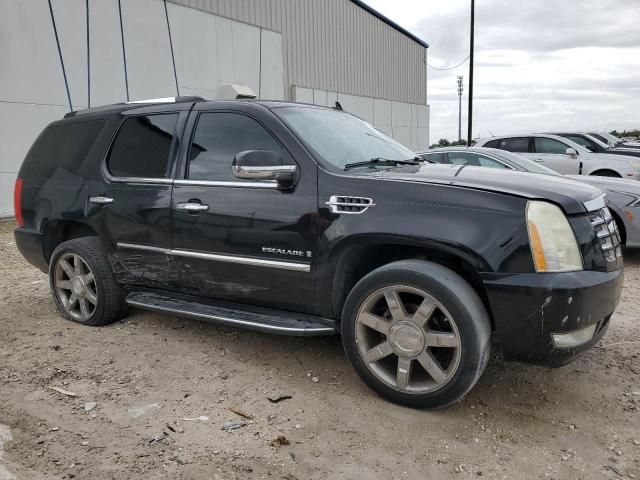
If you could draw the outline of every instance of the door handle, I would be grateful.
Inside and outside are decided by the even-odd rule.
[[[540,163],[544,163],[544,160],[540,158],[536,158],[535,161],[535,162]]]
[[[185,211],[190,212],[200,212],[209,210],[209,206],[204,204],[193,202],[188,202],[186,203],[180,203],[176,205],[176,209]]]
[[[113,198],[100,195],[96,196],[93,196],[89,198],[89,202],[98,205],[106,205],[111,204],[115,201],[114,200]]]

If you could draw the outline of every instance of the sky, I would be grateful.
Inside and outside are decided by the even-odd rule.
[[[528,0],[476,0],[473,134],[475,138],[504,134],[566,130],[570,131],[640,129],[640,0]],[[428,43],[428,64],[433,67],[446,68],[460,64],[469,54],[470,0],[365,0],[374,8]],[[427,96],[430,107],[430,140],[433,144],[441,138],[456,139],[458,135],[458,104],[456,76],[464,75],[462,130],[465,139],[467,128],[467,102],[469,61],[457,68],[443,71],[428,67]]]

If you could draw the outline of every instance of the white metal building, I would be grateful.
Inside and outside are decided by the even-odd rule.
[[[66,111],[130,100],[181,95],[198,95],[209,99],[224,98],[230,84],[249,87],[259,98],[289,100],[333,106],[335,102],[415,150],[429,147],[429,114],[426,71],[427,44],[357,0],[0,0],[0,183],[0,216],[12,215],[12,191],[17,172],[29,146],[48,122],[62,117]]]

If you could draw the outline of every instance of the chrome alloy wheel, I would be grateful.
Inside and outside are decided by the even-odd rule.
[[[358,351],[367,368],[383,383],[400,392],[410,394],[423,394],[432,392],[441,388],[453,378],[460,364],[461,346],[460,335],[453,319],[442,304],[425,291],[411,287],[398,285],[383,288],[373,293],[362,303],[356,318],[356,340]]]
[[[54,277],[54,287],[55,294],[67,313],[77,320],[83,322],[89,320],[95,312],[98,299],[97,287],[94,275],[88,265],[79,255],[72,253],[66,253],[59,258],[55,266]]]

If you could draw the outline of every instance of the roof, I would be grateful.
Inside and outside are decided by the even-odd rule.
[[[351,0],[351,2],[362,8],[404,35],[426,48],[429,48],[429,46],[426,42],[410,32],[393,21],[370,6],[362,0]]]
[[[225,104],[238,103],[260,105],[266,108],[270,108],[288,106],[299,106],[310,107],[320,109],[332,109],[328,107],[297,102],[291,102],[278,100],[244,99],[209,100],[196,96],[181,96],[179,97],[173,97],[150,99],[110,104],[90,108],[66,113],[63,118],[66,119],[76,119],[86,117],[117,115],[130,110],[139,110],[144,112],[153,107],[162,106],[173,107],[187,106],[197,104]]]

